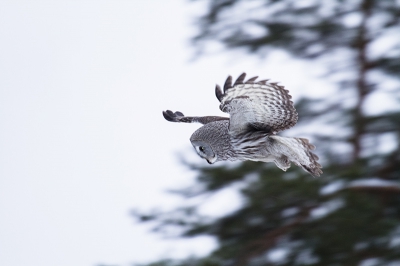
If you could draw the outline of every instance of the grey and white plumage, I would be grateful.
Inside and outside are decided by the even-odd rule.
[[[228,77],[222,90],[219,85],[216,85],[216,96],[220,102],[220,110],[229,114],[231,118],[214,116],[193,117],[185,116],[181,112],[163,111],[164,118],[169,121],[190,123],[197,122],[204,125],[193,133],[190,140],[199,156],[211,164],[217,161],[230,160],[248,160],[266,162],[273,162],[280,168],[285,171],[290,167],[291,162],[299,166],[314,176],[322,174],[321,165],[317,162],[319,157],[311,151],[315,148],[306,138],[294,138],[278,136],[277,133],[294,126],[299,118],[288,91],[276,83],[271,83],[266,80],[256,82],[257,76],[244,81],[246,74],[242,73],[232,85],[232,76]]]

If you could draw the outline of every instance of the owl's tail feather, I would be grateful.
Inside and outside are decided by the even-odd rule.
[[[310,143],[308,139],[302,138],[294,138],[297,140],[302,143],[302,144],[309,159],[310,164],[302,164],[300,165],[304,170],[308,172],[314,176],[319,176],[323,173],[321,169],[322,169],[322,167],[318,162],[319,158],[316,154],[311,151],[315,149],[315,146]]]
[[[290,161],[297,165],[301,167],[307,172],[314,176],[320,176],[322,173],[321,166],[318,162],[318,156],[311,151],[315,149],[315,146],[310,143],[308,139],[302,138],[291,138],[274,135],[269,137],[274,141],[272,147],[276,153],[282,155],[275,160],[275,164],[282,169],[285,170],[290,166]]]

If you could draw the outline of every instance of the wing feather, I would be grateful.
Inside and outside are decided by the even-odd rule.
[[[259,77],[257,76],[254,77],[249,79],[244,83],[247,84],[254,84],[256,79]]]
[[[224,87],[224,92],[226,93],[228,89],[232,87],[232,77],[230,76],[229,75],[225,82]]]
[[[221,102],[222,99],[224,94],[223,93],[219,85],[216,85],[215,93],[218,100]]]
[[[166,120],[172,122],[194,123],[198,123],[205,124],[217,121],[224,120],[228,120],[230,119],[226,117],[212,116],[208,116],[196,117],[184,116],[184,114],[183,113],[178,111],[174,112],[170,110],[165,110],[167,111],[163,111],[163,115]]]
[[[224,95],[220,88],[216,94],[221,103],[219,108],[224,112],[229,113],[230,117],[230,131],[234,134],[239,134],[244,133],[249,130],[259,130],[268,132],[274,134],[280,131],[290,128],[296,124],[298,116],[288,91],[276,83],[270,83],[266,80],[255,82],[258,77],[254,77],[244,82],[246,74],[242,73],[231,88],[228,84],[232,84],[232,79],[230,75],[224,85]]]
[[[244,82],[245,76],[246,78],[246,73],[242,73],[237,79],[234,84],[233,87],[235,87],[237,85],[243,84]]]

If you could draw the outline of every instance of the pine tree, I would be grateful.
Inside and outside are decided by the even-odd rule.
[[[244,205],[235,212],[218,219],[211,219],[198,214],[195,206],[191,208],[179,208],[172,212],[134,215],[142,221],[152,221],[158,223],[158,228],[177,226],[182,229],[182,237],[205,235],[215,236],[220,246],[205,258],[192,258],[182,261],[167,260],[149,265],[337,265],[356,265],[368,261],[372,265],[400,265],[400,113],[399,109],[377,113],[370,112],[369,108],[378,103],[374,100],[377,94],[388,94],[400,104],[400,2],[392,0],[323,1],[266,0],[262,1],[210,0],[207,13],[198,20],[200,32],[193,41],[203,52],[207,52],[209,41],[218,41],[228,49],[245,49],[250,53],[264,56],[277,49],[286,51],[296,58],[314,61],[320,68],[325,68],[330,80],[336,84],[337,90],[334,95],[319,100],[303,98],[296,107],[302,122],[318,121],[320,129],[328,124],[335,125],[335,133],[315,133],[313,139],[324,167],[324,174],[319,178],[313,178],[294,166],[287,172],[283,172],[272,164],[244,162],[235,167],[187,165],[198,171],[197,188],[178,191],[184,197],[192,197],[203,194],[214,193],[233,184],[241,184],[241,193],[244,199]]]

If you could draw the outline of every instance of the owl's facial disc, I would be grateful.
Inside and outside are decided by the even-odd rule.
[[[192,144],[194,147],[199,156],[204,159],[210,164],[212,164],[216,162],[217,161],[217,157],[213,150],[209,144],[202,141],[192,141]]]

